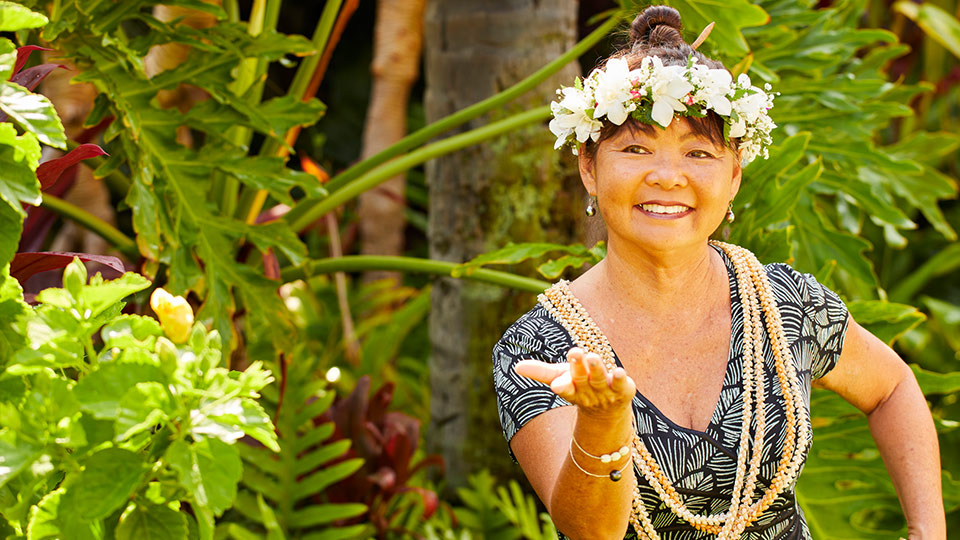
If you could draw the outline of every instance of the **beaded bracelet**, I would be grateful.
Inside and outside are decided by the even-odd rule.
[[[602,478],[609,477],[610,481],[616,482],[620,480],[622,476],[622,471],[626,469],[631,464],[633,460],[627,460],[623,466],[618,470],[613,470],[607,475],[591,473],[583,468],[576,460],[573,454],[573,449],[571,444],[570,449],[570,456],[571,460],[579,470],[585,474],[593,477]]]
[[[600,456],[596,456],[588,452],[577,442],[575,438],[571,436],[572,443],[583,453],[589,457],[599,460],[604,463],[614,462],[629,454],[630,449],[627,445],[623,445],[619,450],[608,454],[603,454]]]

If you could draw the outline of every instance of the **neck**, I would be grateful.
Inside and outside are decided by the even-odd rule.
[[[689,306],[694,310],[705,306],[713,295],[707,294],[715,287],[719,273],[716,266],[723,263],[706,242],[699,246],[663,251],[650,251],[625,242],[619,242],[611,236],[607,254],[601,268],[603,277],[611,290],[615,290],[620,301],[629,305],[642,308],[649,312],[677,312],[677,306]]]

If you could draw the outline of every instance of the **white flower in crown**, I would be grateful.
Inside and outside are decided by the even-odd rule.
[[[549,124],[549,129],[557,138],[555,149],[560,148],[567,140],[572,133],[578,142],[585,142],[587,138],[598,139],[602,123],[590,117],[586,112],[591,104],[589,94],[583,90],[573,87],[565,87],[559,92],[563,97],[559,103],[552,102],[551,107],[554,117]]]
[[[612,58],[606,64],[604,70],[598,71],[595,79],[594,95],[595,105],[592,118],[598,119],[605,115],[614,125],[622,125],[629,113],[636,109],[636,104],[632,100],[632,84],[630,78],[630,72],[627,62],[621,58]]]
[[[723,116],[730,116],[731,103],[727,96],[731,88],[732,76],[724,69],[709,69],[702,65],[694,65],[694,72],[699,76],[697,82],[701,88],[695,97],[695,101],[703,101],[707,108],[711,109]]]
[[[652,73],[648,80],[649,88],[649,96],[653,103],[651,117],[664,128],[668,127],[673,117],[675,111],[680,112],[686,112],[686,105],[681,102],[694,88],[685,76],[687,70],[685,66],[663,66],[662,62],[658,56],[647,56],[642,61],[641,70],[649,69],[652,63]]]
[[[557,136],[556,149],[570,142],[576,155],[578,143],[599,139],[604,117],[615,125],[622,125],[631,114],[638,120],[646,122],[653,121],[666,129],[676,114],[703,117],[709,109],[719,114],[727,126],[727,138],[740,138],[741,159],[744,164],[759,155],[768,156],[766,146],[772,143],[771,130],[776,127],[767,112],[773,105],[774,95],[752,85],[747,74],[741,74],[734,83],[730,74],[725,69],[714,69],[698,64],[695,57],[690,57],[686,66],[664,66],[659,56],[643,57],[640,68],[631,71],[625,58],[610,58],[603,67],[593,70],[585,79],[576,81],[576,86],[559,90],[561,101],[550,103],[553,116],[549,128]],[[769,92],[770,84],[763,86]]]

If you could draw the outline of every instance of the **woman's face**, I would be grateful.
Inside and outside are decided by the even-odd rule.
[[[579,152],[581,177],[588,192],[597,197],[597,204],[607,227],[610,242],[623,241],[655,251],[661,251],[703,245],[724,219],[729,204],[739,189],[742,170],[731,148],[717,146],[708,139],[695,133],[683,118],[675,118],[665,130],[656,125],[649,135],[638,129],[625,128],[600,143],[592,161],[584,150]]]

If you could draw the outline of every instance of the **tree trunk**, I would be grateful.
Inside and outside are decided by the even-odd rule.
[[[386,148],[406,135],[407,108],[410,91],[419,74],[420,53],[422,48],[424,0],[378,0],[374,36],[374,56],[371,69],[373,77],[371,96],[364,129],[362,157],[367,158]],[[403,251],[405,222],[404,208],[405,175],[399,175],[360,196],[358,208],[362,254],[379,255],[401,255]],[[398,272],[372,271],[364,274],[365,282],[388,277],[400,282]]]
[[[511,242],[549,241],[559,243],[582,242],[584,190],[569,152],[553,151],[554,138],[543,124],[533,126],[428,163],[426,169],[430,203],[428,233],[431,258],[459,262]],[[501,477],[516,476],[519,470],[510,462],[501,432],[492,383],[491,349],[508,325],[536,303],[534,295],[444,277],[434,284],[430,317],[431,423],[427,434],[429,450],[445,457],[449,487],[464,486],[468,474],[485,467]],[[509,87],[569,49],[576,41],[577,4],[575,0],[544,2],[533,0],[431,0],[425,17],[426,61],[426,116],[429,123]],[[501,110],[473,121],[462,130],[475,128],[508,115],[550,102],[560,84],[570,85],[580,69],[575,62],[536,89]],[[534,276],[533,264],[513,268]]]

